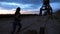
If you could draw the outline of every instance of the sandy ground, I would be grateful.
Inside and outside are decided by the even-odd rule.
[[[45,26],[46,29],[45,34],[59,34],[60,32],[60,25],[59,21],[58,23],[56,19],[52,20],[50,18],[47,22],[47,23],[45,21],[47,17],[45,16],[40,17],[38,16],[29,16],[31,17],[26,17],[22,18],[21,25],[22,23],[22,26],[20,34],[24,34],[22,33],[28,30],[36,30],[38,33],[40,29],[40,27],[44,27]],[[14,18],[1,18],[0,21],[0,34],[11,34],[12,28],[12,23],[14,20]],[[46,23],[46,27],[44,24]]]

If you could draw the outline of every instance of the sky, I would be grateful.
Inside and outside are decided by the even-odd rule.
[[[21,14],[39,14],[39,11],[42,5],[43,1],[44,0],[0,0],[0,14],[14,14],[17,7],[20,7],[21,9]],[[53,10],[53,12],[59,9],[60,9],[59,5],[60,7],[60,0],[50,0],[50,4]]]

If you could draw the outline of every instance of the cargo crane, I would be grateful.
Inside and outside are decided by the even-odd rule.
[[[42,12],[44,11],[50,15],[52,15],[52,9],[50,5],[50,1],[48,0],[43,0],[43,4],[41,8],[40,7],[40,11],[39,16],[42,16]]]
[[[40,7],[40,11],[39,16],[42,16],[44,13],[42,13],[44,10],[46,16],[47,15],[48,15],[47,20],[46,18],[44,26],[41,26],[40,29],[39,34],[45,34],[45,32],[47,21],[51,18],[52,19],[54,18],[50,16],[54,16],[52,14],[52,7],[50,5],[50,0],[43,0],[43,3],[41,9]]]

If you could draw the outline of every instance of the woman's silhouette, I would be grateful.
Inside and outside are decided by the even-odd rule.
[[[21,29],[21,22],[20,24],[21,20],[20,18],[21,18],[20,10],[21,10],[19,6],[16,10],[14,17],[15,18],[13,24],[13,30],[12,34],[14,34],[15,30],[16,30],[16,26],[18,26],[19,27],[17,31],[19,33]]]

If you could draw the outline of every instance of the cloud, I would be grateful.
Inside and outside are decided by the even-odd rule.
[[[38,5],[39,4],[24,4],[20,3],[8,2],[0,2],[0,7],[4,8],[5,9],[16,9],[17,7],[21,7],[22,10],[31,10],[40,9],[42,5],[42,3]],[[59,6],[60,2],[53,2],[55,3],[50,3],[50,4],[54,11],[56,8],[59,9],[58,5],[59,7],[60,5]]]
[[[54,11],[58,10],[59,9],[60,9],[59,5],[60,7],[60,2],[53,2],[55,3],[50,3],[51,6]]]
[[[9,2],[0,2],[0,7],[3,7],[1,8],[9,10],[16,9],[17,7],[21,7],[22,10],[34,10],[38,9],[39,5],[33,4],[25,4],[19,3],[21,4],[17,3],[15,3],[11,2],[13,3]]]
[[[21,7],[22,10],[21,11],[22,14],[26,13],[24,14],[31,12],[29,13],[34,14],[36,11],[36,13],[39,12],[40,9],[42,5],[42,3],[40,4],[25,4],[21,3],[9,2],[0,2],[0,11],[4,12],[3,11],[5,12],[6,10],[7,12],[11,11],[11,13],[14,9],[15,11],[17,7]],[[60,6],[59,8],[60,5],[59,6],[60,3],[60,2],[52,2],[54,3],[50,3],[50,4],[54,11],[60,9]]]
[[[9,2],[20,3],[23,1],[21,0],[0,0],[0,2]]]
[[[20,7],[23,9],[24,8],[32,8],[30,7],[34,4],[24,4],[14,3],[4,2],[0,2],[0,7],[2,7],[6,9],[6,8],[9,9]]]
[[[18,3],[29,4],[40,4],[44,1],[42,0],[0,0],[0,2],[11,2]],[[50,2],[60,2],[60,0],[50,0]]]
[[[29,4],[37,4],[41,2],[43,0],[0,0],[0,2],[13,2],[18,3]]]

